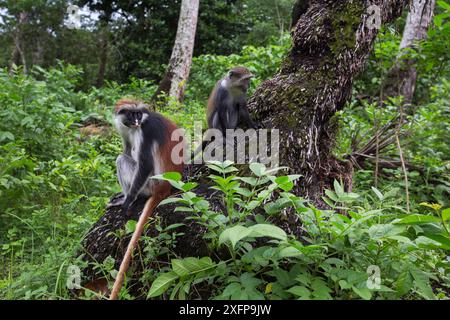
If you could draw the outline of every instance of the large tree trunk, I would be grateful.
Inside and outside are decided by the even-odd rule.
[[[406,49],[413,48],[416,43],[427,38],[427,32],[432,20],[435,4],[435,0],[413,0],[410,4],[410,8],[404,29],[402,40],[400,44],[400,53],[395,64],[388,72],[383,88],[383,97],[404,96],[404,104],[411,104],[414,94],[417,76],[417,71],[414,65],[414,61],[403,56]]]
[[[373,18],[366,11],[367,7],[374,4],[379,6],[382,21],[386,23],[400,16],[406,1],[400,0],[347,1],[323,0],[311,0],[308,7],[300,14],[292,32],[292,49],[285,59],[279,72],[271,79],[265,82],[258,88],[249,102],[249,106],[259,121],[266,127],[280,130],[280,164],[289,166],[293,172],[303,174],[304,177],[296,187],[297,193],[306,196],[320,206],[323,188],[330,186],[333,180],[343,178],[347,183],[347,187],[351,186],[352,165],[336,160],[330,152],[335,141],[336,124],[332,120],[333,115],[344,106],[349,97],[353,80],[361,70],[371,50],[378,31],[371,23]],[[119,239],[112,233],[122,229],[129,217],[121,215],[114,206],[108,209],[105,214],[92,228],[85,239],[84,248],[86,253],[86,259],[100,262],[110,255],[116,259],[116,266],[120,265],[129,237]],[[176,254],[180,256],[204,256],[207,245],[202,237],[205,228],[189,220],[184,220],[185,215],[174,210],[174,204],[157,207],[154,213],[164,225],[180,222],[185,223],[183,239],[177,240],[183,247],[177,248]],[[212,211],[225,211],[223,204],[216,191],[210,189],[204,179],[209,173],[205,167],[190,165],[185,168],[184,179],[192,179],[200,184],[193,192],[210,200]],[[288,214],[273,222],[291,234],[300,237],[301,229],[297,215]],[[157,233],[152,227],[146,234],[153,236]],[[132,212],[140,212],[142,205],[132,208]],[[143,268],[138,262],[134,262],[134,268]],[[84,276],[92,276],[92,270],[87,270]]]
[[[192,62],[192,58],[197,24],[199,5],[199,0],[182,0],[179,19],[177,32],[175,42],[172,53],[166,73],[161,82],[156,93],[153,97],[153,100],[157,100],[159,95],[163,92],[176,99],[182,101],[184,94],[185,85],[188,78]]]
[[[26,56],[25,56],[23,40],[23,26],[26,22],[28,18],[28,12],[21,12],[17,19],[17,24],[14,33],[13,43],[14,47],[12,52],[11,61],[11,68],[13,64],[17,65],[22,64],[24,73],[27,74],[28,71],[27,68]]]
[[[346,184],[347,189],[351,189],[352,171],[351,163],[344,163],[336,160],[331,153],[335,141],[336,125],[332,119],[335,113],[343,108],[350,95],[353,80],[361,70],[372,48],[378,30],[372,23],[374,14],[366,9],[372,5],[378,5],[382,23],[390,22],[401,14],[405,1],[398,0],[394,1],[381,0],[367,1],[341,1],[311,0],[306,10],[297,4],[295,8],[301,8],[302,13],[292,31],[292,49],[283,62],[280,70],[273,79],[266,81],[257,89],[249,103],[249,107],[262,123],[264,127],[280,129],[280,163],[291,168],[293,172],[303,174],[303,178],[298,181],[297,191],[320,205],[323,189],[330,186],[334,179],[341,180]]]

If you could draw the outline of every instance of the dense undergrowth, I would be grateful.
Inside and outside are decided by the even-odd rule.
[[[181,183],[176,176],[165,176],[184,192],[179,200],[188,212],[209,230],[205,235],[210,245],[211,257],[173,258],[170,265],[151,271],[141,281],[150,288],[147,296],[162,298],[198,298],[196,288],[207,286],[210,298],[293,299],[364,299],[377,298],[432,299],[448,297],[449,285],[449,170],[448,129],[450,81],[443,76],[428,82],[435,73],[432,66],[423,69],[422,80],[418,88],[418,103],[408,116],[407,134],[401,138],[405,157],[412,166],[408,170],[409,214],[406,210],[404,174],[400,167],[380,170],[376,189],[374,185],[374,168],[371,163],[355,173],[353,193],[345,193],[338,181],[324,196],[332,209],[320,210],[290,192],[292,180],[302,177],[267,171],[259,165],[251,165],[252,177],[235,176],[232,164],[209,164],[216,173],[211,178],[221,192],[232,214],[227,216],[211,211],[206,200],[194,196],[191,191],[195,184]],[[35,68],[31,75],[24,76],[19,69],[10,74],[4,69],[0,70],[0,246],[0,297],[10,299],[54,299],[71,297],[66,285],[72,265],[82,266],[75,254],[86,232],[102,213],[111,195],[120,190],[115,175],[115,158],[121,150],[121,141],[111,128],[112,106],[119,97],[126,96],[148,99],[156,89],[155,84],[132,78],[128,84],[108,83],[104,88],[79,91],[80,68],[61,63],[59,67],[47,70]],[[289,46],[287,39],[284,44],[261,48],[245,47],[240,55],[222,56],[205,55],[195,58],[184,104],[172,103],[159,110],[185,129],[191,129],[193,120],[203,119],[203,109],[208,92],[215,82],[231,65],[244,64],[258,76],[252,88],[275,72]],[[387,31],[379,40],[366,72],[356,84],[354,98],[339,116],[341,128],[335,154],[343,158],[350,154],[355,135],[363,143],[369,139],[375,123],[383,124],[394,119],[398,112],[399,101],[392,101],[381,111],[375,103],[356,99],[359,93],[369,92],[378,86],[376,76],[384,66],[372,62],[391,52],[385,48],[399,39]],[[176,243],[176,225],[148,242],[146,258],[157,260],[160,254],[169,254]],[[304,234],[300,240],[271,224],[273,217],[281,215],[286,207],[293,208],[301,221]],[[220,248],[228,250],[229,258],[223,261],[213,254]],[[385,156],[399,156],[394,145],[383,151]],[[264,203],[274,191],[282,196],[274,203]],[[255,208],[264,209],[265,213],[248,220]],[[112,277],[111,260],[101,265]],[[121,297],[134,299],[124,288]]]

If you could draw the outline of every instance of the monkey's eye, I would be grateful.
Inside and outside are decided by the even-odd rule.
[[[235,76],[235,73],[233,71],[229,71],[229,76],[230,78]]]
[[[126,110],[124,109],[122,109],[118,111],[118,114],[121,115],[125,114]]]

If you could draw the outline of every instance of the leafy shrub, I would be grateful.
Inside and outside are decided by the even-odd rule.
[[[346,193],[337,181],[333,191],[327,189],[325,200],[331,206],[332,210],[320,210],[289,192],[293,186],[293,181],[301,177],[296,175],[278,176],[273,175],[281,169],[268,170],[261,164],[251,164],[252,177],[239,177],[234,174],[238,170],[229,162],[224,163],[212,162],[208,166],[214,172],[210,177],[215,188],[221,192],[228,215],[211,210],[208,201],[192,192],[196,186],[194,182],[183,183],[178,175],[168,174],[158,177],[168,181],[183,193],[177,198],[166,199],[164,203],[179,203],[177,210],[187,212],[190,219],[194,219],[208,229],[203,238],[209,243],[211,255],[207,257],[172,258],[170,266],[163,267],[148,292],[148,297],[185,298],[195,298],[198,287],[208,291],[208,296],[213,299],[361,299],[414,298],[434,299],[446,296],[443,292],[450,284],[448,274],[449,265],[446,259],[446,250],[450,250],[449,231],[450,209],[443,210],[439,205],[423,204],[432,208],[432,212],[405,214],[403,210],[392,204],[395,192],[383,194],[375,188],[365,198],[355,193]],[[283,214],[286,209],[292,210],[299,218],[304,232],[299,240],[272,223],[274,218]],[[229,258],[221,259],[217,254],[223,248],[227,248]],[[254,214],[255,209],[263,206],[265,214]],[[278,193],[276,200],[271,197]]]

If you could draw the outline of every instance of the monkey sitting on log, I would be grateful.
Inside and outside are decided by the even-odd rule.
[[[171,140],[171,135],[177,128],[175,124],[161,115],[150,111],[147,105],[139,101],[123,99],[116,104],[114,117],[116,128],[122,137],[124,146],[123,154],[119,155],[116,161],[118,179],[126,199],[121,203],[123,212],[127,213],[132,203],[140,196],[149,198],[146,203],[129,244],[118,273],[110,296],[111,300],[117,299],[125,274],[131,259],[132,252],[143,231],[144,226],[148,218],[159,203],[171,194],[171,185],[166,181],[151,179],[152,176],[169,172],[183,172],[183,145],[177,155],[173,150],[180,142]]]
[[[248,127],[256,129],[257,127],[250,117],[247,107],[246,95],[250,84],[250,80],[255,76],[245,67],[239,66],[230,70],[225,77],[218,81],[211,93],[208,101],[206,113],[207,121],[209,129],[219,129],[225,139],[227,129],[236,129],[239,123],[245,123]],[[209,142],[204,140],[191,156],[192,161],[199,152],[203,150]]]

